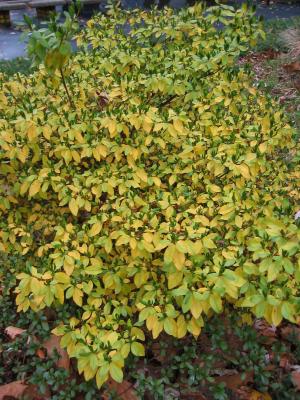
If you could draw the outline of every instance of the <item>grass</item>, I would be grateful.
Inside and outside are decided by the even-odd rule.
[[[0,60],[0,72],[7,74],[9,76],[11,76],[17,73],[25,74],[26,75],[30,73],[31,69],[31,61],[27,58],[23,57],[19,57],[12,60]]]
[[[300,16],[290,18],[274,19],[265,21],[265,29],[267,34],[266,36],[266,40],[260,42],[257,47],[257,51],[261,51],[269,49],[273,49],[277,51],[281,51],[286,52],[288,49],[285,43],[280,39],[280,33],[288,29],[295,29],[300,27]]]

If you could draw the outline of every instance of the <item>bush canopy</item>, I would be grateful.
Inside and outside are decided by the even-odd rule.
[[[43,65],[30,76],[0,77],[0,110],[0,250],[23,259],[16,290],[18,310],[54,308],[65,302],[76,305],[76,314],[55,329],[71,357],[78,358],[78,368],[87,380],[95,377],[100,387],[110,376],[119,383],[122,379],[124,362],[130,353],[143,357],[145,334],[156,338],[163,332],[180,339],[189,333],[197,338],[206,319],[214,313],[221,313],[227,304],[278,325],[284,317],[293,322],[299,320],[300,234],[294,215],[297,210],[299,171],[296,167],[297,150],[292,131],[277,104],[252,86],[250,73],[238,66],[237,59],[263,34],[261,24],[246,7],[236,11],[228,6],[205,8],[198,5],[183,10],[121,11],[112,8],[108,15],[95,16],[77,38],[81,50],[73,55],[66,68],[66,82],[72,94],[72,104],[67,100],[59,72],[49,74]]]

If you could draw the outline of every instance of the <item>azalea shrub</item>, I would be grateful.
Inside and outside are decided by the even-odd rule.
[[[108,14],[95,16],[77,37],[79,51],[70,58],[64,68],[64,82],[58,70],[50,72],[42,65],[30,76],[1,77],[0,84],[0,251],[20,260],[15,291],[18,311],[54,309],[65,303],[74,304],[77,310],[67,323],[62,321],[55,330],[70,355],[78,360],[78,368],[87,380],[95,378],[99,387],[110,377],[122,382],[124,362],[129,355],[144,356],[146,336],[156,338],[165,333],[179,339],[189,334],[198,337],[203,326],[214,313],[221,313],[228,304],[248,322],[253,314],[277,326],[284,318],[292,322],[299,321],[300,229],[296,219],[299,177],[299,154],[293,132],[278,105],[252,85],[250,73],[238,66],[237,58],[263,35],[261,23],[246,6],[236,11],[228,6],[217,6],[205,9],[200,5],[181,10],[123,11],[112,8]],[[65,85],[72,94],[72,102],[68,101]]]

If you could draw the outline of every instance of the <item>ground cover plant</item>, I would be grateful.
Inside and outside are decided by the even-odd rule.
[[[244,320],[252,321],[249,312],[275,326],[284,319],[299,323],[299,225],[296,218],[299,176],[297,169],[299,155],[293,131],[276,103],[252,86],[249,74],[237,65],[237,58],[262,35],[261,25],[245,7],[235,12],[229,7],[212,7],[204,15],[202,5],[180,11],[122,12],[112,9],[109,16],[96,16],[77,39],[82,50],[63,65],[65,83],[61,79],[61,71],[43,67],[32,75],[1,80],[0,114],[1,251],[18,259],[14,266],[18,311],[59,310],[64,304],[72,308],[68,318],[55,318],[55,333],[62,336],[61,344],[78,362],[78,368],[87,380],[95,378],[99,387],[111,377],[118,382],[122,381],[125,358],[145,355],[144,340],[166,334],[177,339],[198,337],[204,324],[209,326],[212,315],[229,307],[238,315],[245,308]],[[73,96],[71,103],[65,89],[66,84]]]
[[[34,312],[18,315],[6,288],[1,295],[0,375],[1,383],[6,385],[0,386],[0,396],[9,391],[10,397],[30,400],[50,399],[61,400],[82,399],[91,400],[96,398],[120,400],[185,399],[207,400],[258,399],[262,400],[279,399],[296,400],[298,395],[300,373],[297,369],[300,359],[300,328],[285,324],[276,329],[258,320],[253,327],[240,323],[238,316],[234,313],[214,317],[204,327],[200,337],[197,341],[190,337],[179,340],[166,335],[157,340],[148,340],[146,358],[129,357],[126,368],[125,379],[121,385],[111,381],[99,392],[93,381],[85,382],[76,373],[76,366],[71,363],[50,335],[51,328],[59,319],[71,315],[73,311],[64,306],[58,311],[57,320],[41,312]],[[6,327],[12,323],[15,327]],[[56,356],[56,347],[60,352]]]

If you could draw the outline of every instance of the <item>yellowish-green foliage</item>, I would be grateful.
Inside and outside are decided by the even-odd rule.
[[[293,161],[297,151],[291,130],[277,105],[254,88],[246,72],[236,67],[236,58],[262,33],[260,25],[245,8],[234,13],[230,7],[213,8],[204,14],[200,5],[177,13],[169,9],[159,12],[111,12],[109,16],[96,16],[77,39],[82,48],[74,57],[67,73],[75,108],[71,108],[65,96],[59,75],[49,78],[43,66],[33,76],[1,80],[0,107],[0,217],[0,250],[19,255],[24,259],[24,271],[18,275],[17,302],[19,311],[36,310],[66,302],[75,303],[80,316],[55,329],[70,355],[77,358],[79,371],[89,380],[95,376],[99,387],[110,376],[117,381],[122,381],[124,362],[130,352],[139,356],[144,356],[145,331],[156,339],[162,331],[179,339],[190,333],[197,338],[205,321],[213,313],[220,313],[226,304],[245,309],[275,325],[285,318],[294,322],[299,314],[300,297],[299,229],[294,219],[298,194],[299,174]]]

